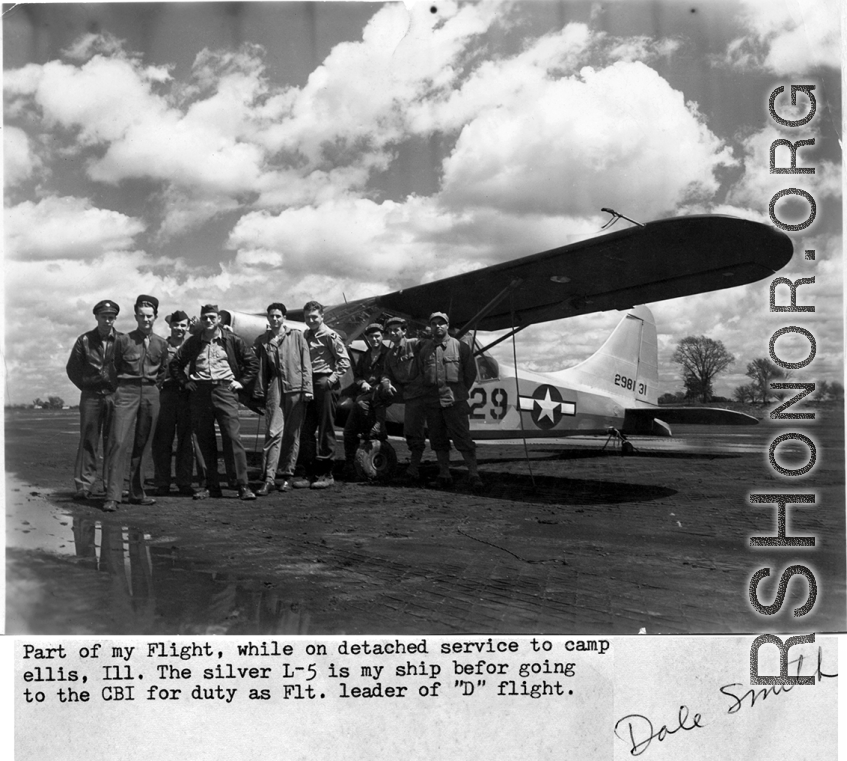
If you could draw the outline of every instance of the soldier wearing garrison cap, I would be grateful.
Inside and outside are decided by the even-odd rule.
[[[80,501],[88,499],[96,479],[98,446],[102,437],[104,458],[108,447],[114,404],[115,381],[112,363],[116,338],[122,334],[115,331],[114,323],[120,309],[117,303],[109,299],[99,301],[92,310],[97,322],[96,328],[78,337],[74,345],[66,366],[67,376],[81,392],[79,407],[80,415],[80,439],[76,459],[74,475],[75,491],[74,499]],[[105,469],[102,477],[105,483]]]
[[[136,299],[134,310],[137,328],[127,334],[119,336],[115,343],[113,363],[117,384],[109,445],[106,457],[106,499],[103,506],[104,511],[115,511],[121,499],[123,481],[126,474],[126,459],[130,458],[129,503],[148,506],[156,501],[147,497],[144,490],[144,473],[159,412],[159,389],[167,367],[168,345],[164,339],[153,333],[153,326],[157,317],[159,301],[156,297],[143,294]]]
[[[371,323],[365,328],[364,335],[368,348],[356,361],[353,372],[354,379],[351,391],[354,398],[354,403],[345,422],[343,437],[345,454],[345,478],[351,480],[355,479],[355,457],[359,442],[359,435],[363,433],[372,438],[382,438],[384,434],[387,406],[391,404],[391,399],[384,391],[380,384],[384,368],[384,363],[388,350],[383,341],[383,326],[378,323]]]
[[[192,496],[194,492],[191,485],[195,458],[195,449],[191,426],[190,395],[183,379],[172,376],[166,372],[160,391],[160,409],[152,446],[155,480],[158,495],[163,496],[170,492],[171,478],[171,464],[173,445],[176,438],[175,474],[178,493]],[[186,338],[190,323],[188,315],[181,309],[165,317],[170,329],[170,335],[167,341],[167,366],[172,361]]]
[[[448,489],[452,484],[449,466],[451,440],[467,464],[470,484],[473,489],[480,489],[483,485],[478,473],[474,443],[470,435],[468,397],[477,373],[472,351],[469,345],[449,335],[449,318],[445,312],[432,312],[429,318],[433,338],[422,341],[416,353],[418,369],[424,390],[424,405],[431,446],[436,453],[439,467],[438,483]]]

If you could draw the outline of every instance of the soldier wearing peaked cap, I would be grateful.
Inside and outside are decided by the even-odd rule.
[[[431,446],[436,453],[439,467],[438,482],[446,488],[453,484],[449,469],[450,439],[467,464],[470,484],[473,489],[480,489],[483,485],[478,473],[474,443],[470,434],[468,397],[470,390],[476,379],[476,365],[469,345],[449,335],[449,318],[445,312],[434,312],[428,317],[433,337],[421,342],[416,353],[418,368],[424,390],[424,405]]]
[[[134,306],[136,329],[118,337],[115,343],[113,362],[117,385],[110,438],[106,459],[106,499],[103,506],[104,511],[115,511],[120,500],[128,455],[130,459],[130,477],[129,500],[131,504],[149,505],[156,501],[146,496],[143,485],[145,468],[150,452],[153,434],[159,412],[159,387],[162,383],[167,365],[168,343],[152,331],[158,312],[158,298],[147,295],[139,295]]]
[[[97,322],[96,328],[78,337],[71,352],[66,368],[68,377],[81,392],[79,407],[80,413],[80,437],[74,472],[75,500],[82,501],[89,498],[96,478],[98,444],[102,437],[104,459],[108,446],[114,403],[115,379],[113,369],[113,358],[115,342],[120,333],[115,331],[114,323],[120,309],[117,303],[111,300],[101,300],[92,309]],[[105,483],[105,469],[102,477]]]
[[[160,391],[160,411],[153,438],[152,450],[156,483],[158,494],[164,496],[170,492],[172,451],[175,438],[177,443],[175,463],[176,483],[179,494],[194,495],[191,485],[195,456],[195,446],[191,427],[190,396],[183,379],[172,376],[166,372]],[[170,335],[167,340],[167,363],[168,367],[185,340],[189,327],[189,317],[184,311],[178,310],[165,318],[170,328]]]

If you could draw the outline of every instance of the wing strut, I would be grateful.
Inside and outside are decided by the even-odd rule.
[[[516,328],[514,328],[509,332],[476,351],[473,356],[477,356],[482,354],[503,341],[513,336],[527,327],[529,325],[523,325]]]
[[[528,448],[527,441],[524,429],[523,418],[520,408],[520,392],[516,351],[516,344],[514,336],[521,328],[515,329],[514,326],[515,318],[513,301],[510,294],[510,311],[513,330],[503,338],[510,336],[512,337],[513,359],[515,374],[515,388],[517,399],[516,409],[521,427],[522,437],[526,460],[533,489],[535,489],[536,485],[532,471],[531,462],[528,453]]]
[[[519,278],[515,278],[475,315],[469,320],[464,325],[455,336],[459,340],[474,328],[477,323],[483,318],[507,296],[511,294],[514,290],[522,284],[523,279]],[[512,314],[512,327],[514,327],[514,314]]]

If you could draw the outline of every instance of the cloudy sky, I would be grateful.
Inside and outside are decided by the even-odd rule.
[[[720,394],[744,382],[745,363],[766,353],[771,333],[787,324],[805,325],[817,337],[818,357],[796,380],[841,378],[840,66],[837,0],[734,0],[730,2],[574,2],[485,0],[471,4],[433,0],[425,3],[185,3],[18,5],[4,13],[5,392],[8,404],[56,393],[74,404],[78,396],[63,374],[74,337],[93,326],[92,304],[105,297],[123,305],[117,328],[134,328],[130,307],[140,291],[160,297],[162,314],[180,307],[193,315],[204,302],[256,312],[275,299],[296,307],[311,297],[328,304],[373,295],[543,250],[600,230],[605,205],[641,221],[693,213],[726,213],[767,222],[770,197],[784,187],[805,188],[817,201],[817,218],[810,228],[792,235],[797,253],[783,274],[792,278],[816,276],[816,284],[800,287],[798,303],[814,303],[818,312],[795,319],[767,312],[768,283],[651,305],[659,323],[662,390],[682,388],[670,356],[681,337],[702,333],[722,341],[738,361],[715,385]],[[571,365],[594,352],[621,315],[608,313],[535,326],[520,334],[517,357],[524,368],[549,371]],[[767,100],[774,86],[816,85],[817,113],[803,128],[781,128],[768,117]],[[798,164],[817,169],[816,175],[770,175],[768,151],[773,139],[815,139],[815,145],[800,149]],[[785,360],[802,360],[808,346],[783,337],[778,345]],[[808,208],[785,200],[776,208],[785,222],[804,220]],[[786,119],[807,113],[802,94],[793,113],[787,96],[777,102]],[[815,248],[816,260],[806,262],[801,250]]]

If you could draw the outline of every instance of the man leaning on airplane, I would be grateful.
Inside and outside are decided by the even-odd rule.
[[[387,407],[392,402],[380,383],[388,349],[383,342],[383,329],[380,323],[370,323],[364,332],[367,350],[360,355],[354,365],[352,389],[353,403],[344,426],[343,437],[345,456],[345,464],[344,477],[348,480],[356,480],[355,460],[360,434],[366,434],[372,439],[384,438]]]
[[[423,397],[431,447],[435,451],[439,465],[438,484],[443,488],[449,488],[453,484],[449,469],[451,439],[467,465],[471,489],[478,490],[484,487],[478,473],[474,442],[471,437],[469,420],[470,410],[467,400],[477,374],[476,367],[470,346],[449,335],[449,320],[446,313],[434,312],[428,317],[433,338],[423,340],[416,351],[418,367],[425,393]]]
[[[75,491],[74,500],[83,501],[89,499],[96,477],[98,444],[102,437],[104,463],[109,440],[114,404],[115,384],[113,358],[115,339],[122,334],[115,331],[114,323],[120,309],[117,303],[109,299],[99,301],[92,310],[98,324],[96,328],[79,336],[74,345],[66,366],[68,378],[80,391],[80,439],[76,458],[74,476]],[[104,466],[103,477],[104,485],[106,478]]]
[[[425,447],[426,416],[423,401],[424,389],[421,376],[417,369],[415,349],[418,343],[418,338],[407,338],[407,323],[402,317],[390,317],[386,322],[386,329],[392,344],[385,358],[383,374],[380,384],[386,397],[404,404],[403,432],[410,452],[410,464],[405,475],[411,482],[420,478],[419,469]]]

